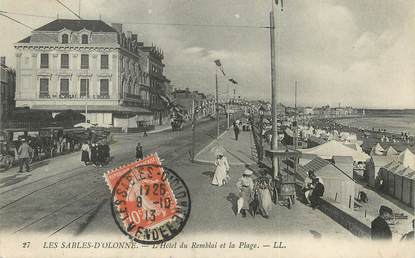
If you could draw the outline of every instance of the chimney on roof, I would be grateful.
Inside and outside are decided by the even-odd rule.
[[[117,32],[121,34],[122,32],[122,24],[120,23],[111,23],[111,27],[113,27]]]
[[[138,37],[137,39],[137,34],[133,34],[132,33],[131,38],[133,41],[137,41]]]
[[[1,56],[0,59],[0,65],[5,66],[6,64],[6,57],[5,56]]]
[[[131,31],[127,31],[126,35],[128,39],[131,39],[132,35],[132,32]]]

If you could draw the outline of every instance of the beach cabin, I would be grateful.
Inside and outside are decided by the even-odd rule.
[[[326,200],[338,203],[343,206],[352,210],[354,206],[355,183],[352,177],[349,175],[350,171],[344,171],[332,163],[319,157],[315,157],[315,158],[305,165],[299,168],[299,173],[306,174],[309,170],[313,170],[317,176],[321,179],[325,187],[325,191],[323,196]]]
[[[377,181],[380,169],[386,165],[390,163],[398,157],[396,156],[384,156],[372,155],[371,160],[367,163],[366,170],[367,178],[369,186],[374,187],[376,187],[378,181]]]
[[[400,165],[396,165],[398,166],[392,168],[392,169],[387,171],[387,193],[392,196],[394,195],[395,191],[395,185],[394,181],[395,177],[395,170],[399,169]]]
[[[404,150],[398,157],[398,158],[381,168],[379,174],[385,182],[384,186],[385,186],[384,190],[389,195],[394,197],[404,203],[414,208],[415,182],[415,155],[408,150]]]
[[[414,198],[415,192],[414,193],[415,187],[415,172],[413,169],[412,172],[406,173],[402,178],[402,202],[412,207],[415,207],[414,205],[414,201],[415,197]]]
[[[394,190],[394,197],[399,200],[402,201],[403,187],[403,176],[406,172],[404,171],[407,169],[403,169],[401,170],[395,171],[394,176],[394,185],[395,183]]]

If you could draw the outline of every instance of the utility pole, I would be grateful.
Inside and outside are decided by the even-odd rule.
[[[220,132],[219,128],[220,124],[219,118],[220,120],[219,113],[219,106],[218,89],[218,67],[216,66],[215,80],[216,86],[216,111],[217,127],[217,134],[216,139],[218,140]]]
[[[196,114],[195,101],[193,97],[193,101],[192,105],[193,109],[192,126],[192,162],[194,162],[195,154],[195,138],[196,122]]]
[[[293,139],[294,147],[295,151],[298,147],[298,127],[297,114],[298,116],[297,109],[297,79],[295,82],[295,108],[294,121],[293,125],[294,125],[294,137]]]
[[[278,150],[278,142],[277,119],[277,89],[276,66],[276,62],[275,39],[275,29],[274,6],[274,0],[272,0],[272,9],[269,15],[270,19],[270,23],[271,57],[271,83],[272,103],[271,101],[272,109],[272,128],[271,133],[272,137],[271,146],[271,150],[276,151]],[[273,178],[277,178],[279,170],[278,157],[274,154],[272,159],[273,173]]]

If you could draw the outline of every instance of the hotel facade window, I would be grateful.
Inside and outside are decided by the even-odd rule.
[[[88,35],[87,34],[83,34],[81,37],[81,43],[84,44],[88,44]]]
[[[60,79],[60,96],[63,97],[69,97],[69,79]]]
[[[81,54],[81,69],[88,69],[89,67],[89,55],[87,54]]]
[[[100,96],[103,97],[109,97],[109,80],[107,79],[100,79]]]
[[[88,98],[89,96],[89,79],[81,79],[80,82],[80,97],[84,97]]]
[[[40,78],[39,93],[39,97],[42,98],[48,98],[49,96],[49,79],[47,78]]]
[[[108,61],[108,55],[101,55],[101,69],[107,69],[109,68]]]
[[[49,68],[49,54],[45,53],[42,53],[40,56],[40,68]]]
[[[69,55],[67,54],[61,54],[61,67],[62,69],[66,69],[69,68]]]
[[[68,34],[63,34],[61,40],[62,44],[68,44],[69,40],[69,38]]]

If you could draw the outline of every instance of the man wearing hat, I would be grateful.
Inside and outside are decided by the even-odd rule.
[[[246,217],[246,210],[249,210],[250,204],[252,200],[252,199],[254,184],[252,177],[253,172],[252,171],[247,169],[243,173],[241,178],[237,181],[236,185],[239,191],[239,198],[237,202],[238,209],[236,214],[241,213],[242,217]]]
[[[386,221],[392,217],[393,213],[392,209],[386,206],[382,205],[379,210],[379,216],[371,222],[371,238],[374,240],[388,240],[392,239],[392,233],[389,226]]]
[[[19,148],[17,154],[18,154],[19,162],[19,173],[23,172],[23,165],[25,165],[26,172],[29,172],[29,161],[33,152],[32,148],[27,143],[25,138],[22,138],[22,143]]]

